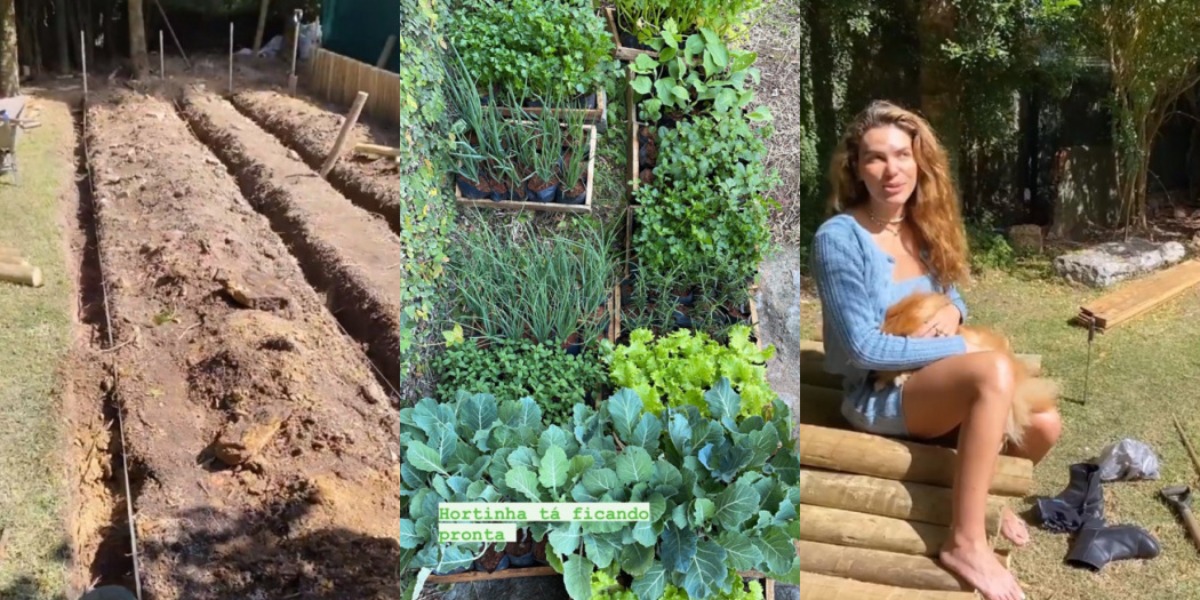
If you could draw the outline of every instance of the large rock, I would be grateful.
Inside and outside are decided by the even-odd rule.
[[[1159,243],[1133,237],[1129,242],[1108,242],[1089,249],[1063,255],[1055,258],[1054,267],[1057,273],[1068,280],[1099,288],[1107,287],[1119,282],[1180,262],[1187,252],[1182,244],[1174,241]]]
[[[759,292],[756,299],[760,334],[764,344],[774,344],[777,354],[767,363],[767,378],[772,387],[792,408],[794,415],[798,414],[799,377],[800,307],[800,269],[799,248],[784,245],[760,264]]]

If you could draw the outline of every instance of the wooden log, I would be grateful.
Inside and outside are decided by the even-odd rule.
[[[904,588],[953,591],[973,591],[973,587],[960,577],[945,568],[937,559],[930,557],[843,546],[803,540],[797,540],[796,545],[802,573],[801,580],[805,581],[807,574],[812,573]],[[1002,564],[1006,564],[1008,556],[998,556]]]
[[[355,152],[391,157],[399,157],[400,153],[400,149],[382,145],[366,143],[360,143],[355,145]]]
[[[375,65],[377,68],[384,69],[397,40],[397,35],[390,35],[387,40],[379,57]]]
[[[957,457],[956,450],[931,445],[893,439],[866,433],[800,423],[799,428],[801,465],[863,475],[949,487],[953,486]],[[1013,496],[1026,496],[1033,488],[1033,464],[1027,459],[1001,455],[998,459],[989,492],[996,495]]]
[[[807,504],[802,502],[799,507],[799,539],[836,545],[887,551],[896,553],[929,556],[936,556],[950,534],[948,527]]]
[[[843,396],[841,391],[829,388],[813,386],[806,383],[801,383],[800,390],[800,398],[799,423],[834,428],[849,429],[850,425],[839,411]]]
[[[15,265],[25,267],[31,266],[27,259],[19,256],[0,254],[0,264]]]
[[[949,527],[952,511],[952,492],[950,488],[843,473],[800,469],[800,496],[806,504]],[[1000,498],[989,495],[986,516],[986,529],[989,536],[998,532],[1001,512],[1006,503]]]
[[[471,571],[450,575],[430,575],[427,580],[427,584],[458,583],[544,576],[560,576],[551,566],[539,566],[538,567],[510,568],[490,573],[479,571]]]
[[[801,576],[800,596],[802,600],[977,600],[981,597],[973,592],[934,590],[920,590],[896,587],[813,573],[806,573]]]
[[[32,287],[41,287],[43,283],[42,273],[39,267],[8,263],[0,263],[0,281],[4,281]]]
[[[350,133],[357,122],[368,96],[367,92],[359,91],[352,106],[349,114],[343,123],[333,146],[320,170],[320,176],[325,179],[329,172],[335,164]]]

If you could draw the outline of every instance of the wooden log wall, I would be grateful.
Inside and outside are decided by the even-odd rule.
[[[400,88],[398,74],[319,48],[310,63],[306,84],[316,95],[328,101],[349,106],[359,91],[367,92],[369,96],[364,107],[365,113],[382,122],[394,124],[399,124]]]

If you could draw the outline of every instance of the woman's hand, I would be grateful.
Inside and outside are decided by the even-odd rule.
[[[961,320],[961,314],[958,308],[952,304],[948,304],[938,311],[936,315],[925,324],[925,328],[915,337],[943,337],[956,334]]]

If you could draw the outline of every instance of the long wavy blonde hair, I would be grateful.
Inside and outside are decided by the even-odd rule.
[[[912,139],[913,154],[917,163],[918,179],[914,193],[906,204],[906,214],[918,237],[919,245],[929,254],[929,265],[939,283],[945,286],[965,283],[969,277],[968,248],[959,199],[952,180],[947,154],[927,121],[917,114],[886,101],[874,101],[858,114],[848,126],[834,154],[829,172],[832,188],[828,209],[832,215],[867,203],[870,198],[867,188],[858,175],[858,161],[861,141],[868,131],[877,127],[894,126],[909,134]]]

